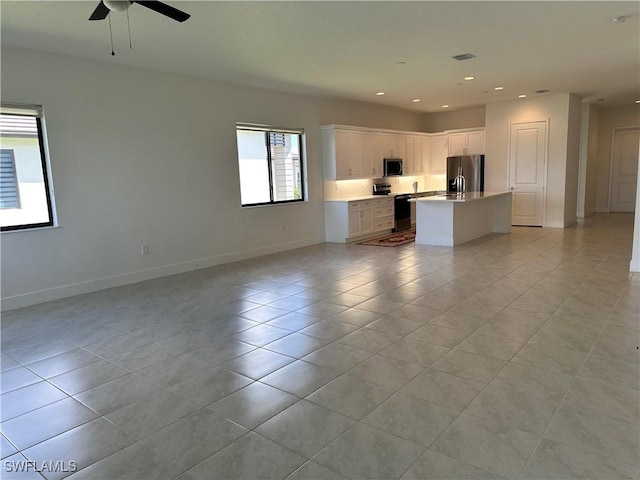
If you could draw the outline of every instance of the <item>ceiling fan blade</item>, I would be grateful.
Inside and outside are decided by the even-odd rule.
[[[102,2],[104,1],[100,1],[100,2],[89,18],[89,20],[93,21],[94,20],[102,20],[106,18],[110,12],[110,9]]]
[[[162,14],[179,22],[183,22],[190,18],[190,14],[184,12],[159,1],[149,0],[151,1],[136,1],[138,0],[130,2],[139,4],[156,12]]]

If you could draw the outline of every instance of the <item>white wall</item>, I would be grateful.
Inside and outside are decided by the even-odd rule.
[[[470,128],[485,127],[485,118],[486,110],[485,106],[476,107],[449,111],[428,114],[424,114],[421,131],[432,133],[441,132],[446,130]]]
[[[581,152],[584,171],[581,179],[583,192],[581,202],[578,207],[578,216],[582,217],[586,217],[596,212],[597,173],[598,165],[598,146],[601,110],[594,105],[590,104],[583,107],[583,135],[581,139],[584,150],[585,151]]]
[[[581,100],[578,96],[571,94],[569,98],[568,126],[566,163],[565,186],[564,211],[564,227],[577,222],[579,168],[580,154],[581,128],[582,105]]]
[[[565,188],[566,184],[570,105],[572,95],[567,93],[501,102],[491,103],[486,106],[485,138],[485,190],[505,190],[509,188],[508,158],[509,124],[536,121],[548,121],[548,145],[547,184],[544,226],[561,228],[565,226]],[[572,154],[578,155],[575,145],[574,135],[572,135]],[[577,175],[577,157],[575,168],[571,166],[571,173]],[[579,131],[579,111],[577,117]],[[573,114],[572,119],[577,118]]]
[[[59,228],[2,234],[1,248],[2,309],[6,309],[93,290],[324,241],[322,170],[320,156],[320,125],[334,123],[418,131],[422,118],[417,114],[360,103],[298,96],[189,77],[3,47],[2,52],[2,100],[43,105],[47,129]],[[242,209],[240,202],[235,130],[236,121],[306,129],[309,203]],[[141,245],[149,245],[150,255],[141,255]]]

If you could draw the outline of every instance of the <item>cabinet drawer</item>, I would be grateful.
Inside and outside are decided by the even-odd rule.
[[[379,217],[392,216],[393,214],[393,208],[392,204],[387,206],[383,206],[375,207],[374,210],[374,216],[378,218]]]
[[[393,199],[388,197],[386,198],[377,199],[373,200],[373,205],[377,207],[380,206],[384,206],[389,205],[387,206],[392,206],[393,202]]]
[[[376,219],[374,223],[374,227],[376,231],[390,229],[393,227],[393,219],[390,217],[386,217],[388,218]]]
[[[358,201],[348,202],[348,206],[349,210],[352,210],[366,208],[371,207],[372,204],[371,200],[360,200],[362,201]]]

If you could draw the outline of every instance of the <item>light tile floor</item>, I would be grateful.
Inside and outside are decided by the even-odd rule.
[[[639,479],[639,386],[640,277],[628,273],[633,215],[600,213],[568,229],[514,228],[510,235],[494,235],[454,248],[407,245],[394,248],[325,244],[81,296],[4,313],[2,317],[2,389],[1,426],[2,478],[43,478],[31,468],[20,474],[18,462],[30,459],[48,480],[66,477],[73,461],[78,469],[70,478],[291,479],[317,478],[444,479],[472,478],[549,479]]]

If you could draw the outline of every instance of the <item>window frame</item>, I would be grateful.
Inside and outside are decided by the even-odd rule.
[[[36,121],[38,143],[45,193],[47,204],[48,221],[44,222],[0,226],[0,232],[13,232],[52,227],[56,227],[56,219],[54,207],[53,190],[49,169],[50,168],[45,141],[42,106],[36,105],[7,104],[3,103],[0,106],[0,113],[3,115],[8,115],[26,117],[33,117]],[[16,167],[16,176],[17,174],[17,165]]]
[[[265,136],[265,142],[267,154],[266,160],[268,172],[270,201],[266,202],[248,203],[242,203],[242,196],[241,199],[241,208],[247,208],[269,206],[297,203],[307,201],[307,191],[305,174],[306,170],[305,162],[306,158],[305,149],[305,134],[304,129],[298,128],[283,128],[261,125],[237,123],[235,129],[237,146],[238,134],[239,131],[246,131],[263,132]],[[269,138],[271,134],[289,134],[298,135],[298,141],[300,172],[300,198],[288,200],[274,200],[273,163],[273,155]],[[237,157],[239,172],[239,177],[240,187],[242,184],[242,178],[240,175],[240,158],[239,151],[237,151]]]

